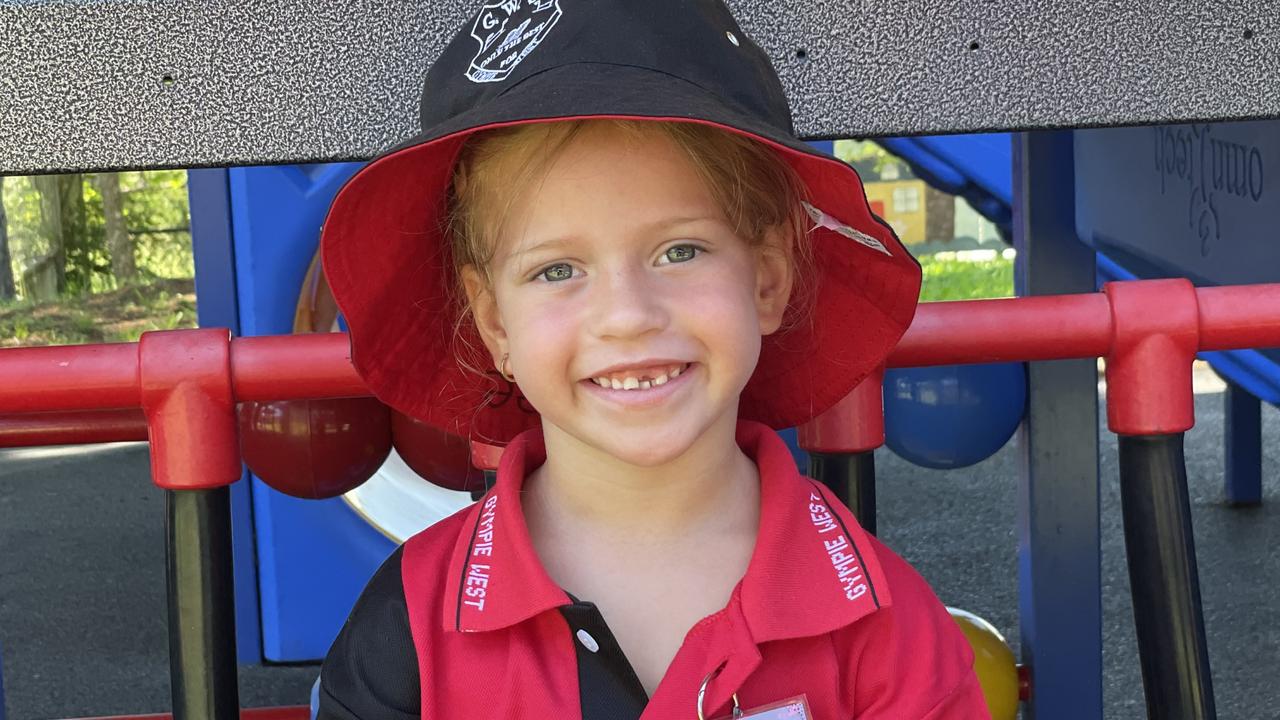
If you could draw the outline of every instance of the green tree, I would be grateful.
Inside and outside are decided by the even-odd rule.
[[[956,196],[926,185],[925,190],[926,222],[926,240],[948,242],[952,241],[955,237],[955,210]]]
[[[133,245],[127,230],[125,223],[119,177],[116,173],[101,173],[93,176],[93,184],[101,197],[104,241],[110,255],[111,271],[117,286],[132,284],[136,281],[137,269]]]
[[[9,240],[7,228],[8,223],[4,200],[4,186],[6,178],[0,175],[0,302],[10,301],[15,298],[16,292],[9,246]]]
[[[154,171],[120,173],[123,217],[136,253],[139,275],[143,279],[166,278],[189,278],[194,276],[194,265],[191,247],[190,222],[186,180],[187,176],[185,170],[158,170]]]
[[[61,295],[65,290],[65,267],[66,263],[65,236],[62,224],[64,216],[62,205],[62,182],[58,175],[41,175],[31,178],[39,197],[40,217],[40,234],[47,243],[49,250],[44,256],[31,265],[31,269],[43,275],[46,268],[52,268],[55,295]],[[24,276],[24,284],[30,292],[39,286],[35,294],[43,296],[46,283],[41,282],[37,283]]]
[[[61,293],[100,292],[165,278],[190,278],[194,276],[185,170],[160,170],[82,175],[9,177],[1,189],[8,221],[8,242],[17,294],[29,300],[51,300]],[[112,179],[118,191],[118,211],[114,209]]]
[[[834,143],[834,153],[838,158],[855,167],[866,181],[878,180],[890,165],[899,172],[899,177],[906,178],[911,177],[909,166],[898,157],[890,153],[877,143],[869,140],[839,140]]]
[[[85,183],[83,174],[73,174],[36,176],[35,181],[40,197],[42,234],[48,239],[58,295],[78,294],[93,290],[95,276],[109,276],[110,265],[101,237],[89,233],[85,202]]]

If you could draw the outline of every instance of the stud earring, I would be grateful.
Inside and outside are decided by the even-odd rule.
[[[509,354],[504,354],[498,368],[501,375],[509,382],[515,382],[514,374],[508,371],[507,368],[509,358]]]

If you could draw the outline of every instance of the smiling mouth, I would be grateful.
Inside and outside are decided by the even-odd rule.
[[[617,390],[646,390],[663,385],[688,370],[692,363],[683,363],[641,371],[613,374],[591,378],[590,381],[603,388]]]

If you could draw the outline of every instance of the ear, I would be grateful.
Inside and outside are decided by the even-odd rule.
[[[777,331],[780,326],[789,301],[793,283],[791,235],[784,226],[769,229],[762,244],[757,251],[757,263],[755,299],[762,335],[768,335]]]
[[[495,296],[489,283],[474,265],[466,265],[460,270],[468,301],[472,309],[473,318],[482,340],[491,354],[496,365],[506,351],[507,336],[501,321]]]

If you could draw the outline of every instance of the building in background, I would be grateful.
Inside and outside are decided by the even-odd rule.
[[[917,177],[906,162],[871,141],[842,140],[835,143],[836,154],[859,170],[873,212],[887,222],[903,242],[917,255],[944,250],[964,250],[978,248],[1000,242],[998,231],[992,223],[978,213],[963,199],[933,188]]]

